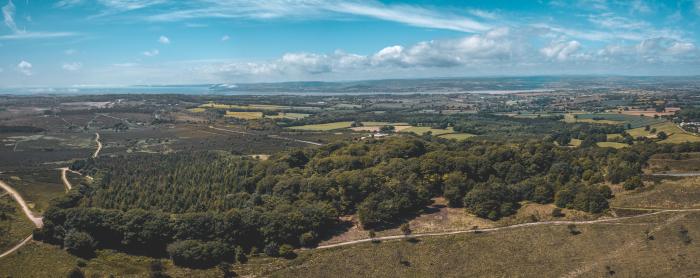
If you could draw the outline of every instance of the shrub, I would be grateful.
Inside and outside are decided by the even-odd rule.
[[[626,190],[633,190],[644,186],[642,181],[640,177],[639,176],[635,176],[624,182],[623,187]]]
[[[206,268],[214,266],[228,258],[226,254],[231,254],[230,248],[224,243],[217,241],[204,242],[197,240],[186,240],[182,241],[178,241],[167,246],[167,251],[175,265],[193,268]]]

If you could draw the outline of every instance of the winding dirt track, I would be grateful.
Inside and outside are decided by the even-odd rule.
[[[97,144],[97,148],[94,153],[93,152],[92,158],[97,158],[98,155],[102,148],[102,143],[100,141],[100,137],[99,133],[95,133],[96,136],[95,141]]]
[[[469,233],[475,233],[494,232],[502,230],[544,225],[565,225],[572,224],[581,225],[601,223],[618,221],[628,219],[638,218],[660,214],[678,212],[700,212],[700,209],[669,209],[655,212],[632,216],[611,218],[585,221],[549,221],[526,223],[500,227],[481,229],[460,230],[447,232],[427,233],[414,234],[406,236],[402,235],[379,237],[372,239],[370,238],[350,241],[326,245],[316,247],[315,249],[325,249],[373,241],[374,240],[388,240],[437,236],[451,235]]]
[[[77,172],[71,170],[67,167],[59,168],[60,171],[61,169],[61,178],[63,183],[67,189],[67,191],[71,190],[72,189],[72,185],[69,181],[67,177],[67,172],[69,171],[75,173]]]
[[[11,187],[7,184],[0,180],[0,186],[12,196],[17,202],[21,207],[26,216],[32,221],[37,228],[43,227],[42,217],[36,217],[33,213],[29,208],[25,201],[22,197],[15,189]]]
[[[30,235],[21,242],[12,248],[5,252],[1,254],[0,253],[0,258],[2,258],[13,253],[13,252],[17,250],[32,240],[32,235]]]
[[[26,216],[33,222],[36,228],[40,228],[43,227],[43,222],[42,217],[35,217],[20,194],[14,189],[2,181],[0,181],[0,186],[12,196],[17,202],[21,207]],[[32,236],[31,234],[21,242],[2,254],[0,254],[0,258],[4,257],[12,253],[20,248],[27,243],[31,241]]]

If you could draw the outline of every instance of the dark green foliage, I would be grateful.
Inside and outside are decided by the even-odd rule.
[[[74,267],[67,275],[68,278],[84,278],[85,276],[82,270],[78,267]]]
[[[95,243],[93,239],[89,234],[73,230],[68,232],[65,236],[63,244],[64,248],[69,252],[75,255],[80,257],[87,258],[94,256]]]
[[[266,244],[263,251],[266,255],[273,257],[275,257],[279,256],[280,248],[279,244],[278,244],[274,242],[269,242],[271,243]]]
[[[656,137],[661,140],[664,140],[668,138],[668,135],[663,131],[657,133]]]
[[[464,199],[464,204],[468,211],[480,217],[496,220],[504,216],[510,215],[516,212],[519,205],[518,205],[515,193],[509,188],[501,184],[493,184],[489,186],[483,185],[476,187],[467,194]]]
[[[637,176],[633,176],[624,182],[623,187],[626,190],[633,190],[644,186],[642,181],[641,177]]]
[[[216,241],[205,242],[197,240],[185,240],[183,241],[178,241],[168,245],[167,248],[168,253],[175,265],[196,268],[206,268],[211,267],[229,258],[228,257],[232,255],[231,249],[224,243]]]
[[[280,257],[287,258],[289,259],[294,257],[295,256],[294,252],[294,248],[291,245],[287,244],[283,244],[283,245],[279,247],[279,252],[278,254]]]

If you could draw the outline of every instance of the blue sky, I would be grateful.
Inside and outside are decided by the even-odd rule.
[[[307,80],[326,81],[395,78],[522,75],[591,74],[642,75],[700,75],[700,51],[698,47],[700,25],[700,0],[659,1],[645,0],[436,1],[270,0],[200,0],[178,1],[156,0],[71,0],[49,1],[27,0],[0,0],[3,22],[0,26],[0,86],[112,86],[116,85],[266,82]]]

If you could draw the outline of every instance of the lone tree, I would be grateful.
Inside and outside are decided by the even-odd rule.
[[[668,135],[663,131],[661,131],[657,133],[657,138],[661,140],[664,140],[668,138]]]
[[[371,242],[375,243],[379,241],[376,238],[376,232],[373,230],[369,230],[368,232],[368,236],[371,240]]]
[[[400,228],[401,232],[405,235],[403,236],[409,236],[412,232],[412,231],[409,224],[407,223],[405,223],[400,226]]]

